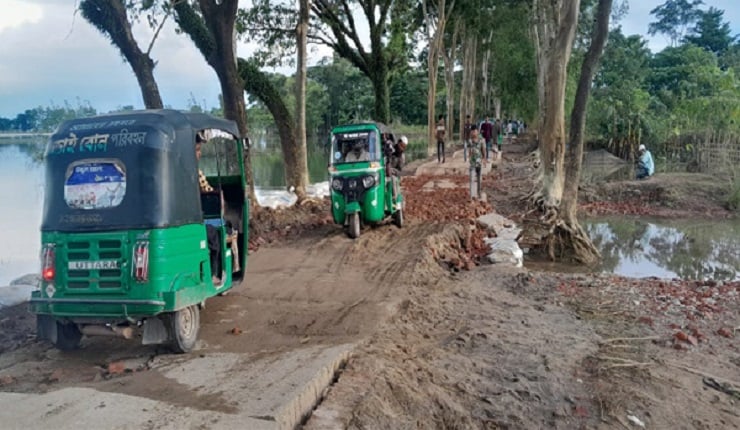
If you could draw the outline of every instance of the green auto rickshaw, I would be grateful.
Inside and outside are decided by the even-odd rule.
[[[51,137],[45,155],[45,194],[41,233],[42,282],[30,299],[31,310],[37,315],[37,335],[64,350],[77,348],[83,335],[108,335],[129,338],[141,330],[144,344],[168,343],[177,352],[188,352],[195,346],[200,324],[199,312],[208,298],[226,292],[244,277],[247,253],[249,206],[244,170],[245,139],[241,139],[235,123],[207,115],[165,109],[126,112],[63,122]],[[202,175],[211,189],[204,193],[200,185]],[[196,139],[200,150],[196,156]]]
[[[376,224],[391,216],[398,228],[403,226],[403,200],[398,172],[390,167],[388,147],[396,141],[393,135],[382,123],[358,123],[334,127],[331,133],[331,152],[329,169],[331,194],[331,209],[334,222],[345,226],[350,237],[359,238],[362,224]]]

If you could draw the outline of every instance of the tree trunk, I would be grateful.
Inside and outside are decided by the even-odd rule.
[[[294,154],[291,158],[295,159],[296,165],[289,167],[286,159],[285,168],[287,187],[294,187],[298,202],[306,197],[306,188],[309,182],[308,173],[306,123],[306,93],[307,71],[307,37],[309,21],[310,0],[299,0],[299,21],[296,29],[297,39],[296,105],[296,133],[295,144],[292,149]]]
[[[562,223],[556,227],[554,234],[557,238],[560,254],[571,253],[574,259],[583,263],[590,264],[598,260],[600,254],[580,225],[577,218],[578,204],[578,188],[582,164],[586,110],[593,78],[607,39],[609,28],[609,19],[613,0],[599,0],[596,15],[596,21],[593,31],[589,48],[583,61],[574,104],[571,115],[568,155],[568,161],[564,191],[560,210],[562,219]],[[555,252],[551,245],[551,258]]]
[[[382,59],[374,62],[371,79],[373,87],[375,99],[374,102],[374,115],[373,119],[384,124],[388,124],[390,120],[390,96],[388,79],[389,75],[388,70],[388,66]]]
[[[105,35],[109,37],[111,41],[119,50],[131,67],[135,75],[143,98],[144,106],[148,109],[160,109],[164,107],[153,72],[155,65],[148,52],[142,52],[137,43],[132,33],[130,20],[128,20],[126,7],[121,0],[83,0],[79,6],[83,17]]]
[[[298,146],[296,141],[295,122],[279,91],[270,80],[268,76],[255,65],[243,59],[239,59],[239,72],[242,79],[245,83],[244,89],[250,94],[262,101],[272,115],[277,127],[284,159],[286,181],[289,185],[295,180],[294,173],[300,163],[294,149]]]
[[[248,131],[245,100],[244,95],[244,83],[238,72],[235,48],[236,37],[235,24],[238,7],[238,0],[223,0],[219,3],[211,0],[199,0],[200,9],[214,45],[208,54],[203,53],[207,61],[217,74],[222,92],[224,117],[236,122],[240,134],[246,138]],[[245,167],[248,183],[248,191],[250,199],[254,204],[258,204],[254,190],[253,176],[250,153],[248,145],[245,155]]]
[[[549,34],[540,35],[537,42],[548,41],[547,45],[542,47],[543,66],[538,72],[544,72],[544,100],[540,103],[545,113],[539,136],[540,140],[540,192],[537,198],[537,203],[543,211],[546,222],[553,222],[557,219],[559,206],[562,198],[564,179],[564,153],[565,147],[564,106],[568,63],[577,24],[580,0],[560,1],[558,13],[550,14],[549,19],[559,19],[551,25],[558,30],[551,38],[545,36]],[[549,23],[545,22],[545,28]]]
[[[428,61],[428,95],[427,99],[428,105],[428,149],[427,147],[428,154],[432,154],[436,147],[435,131],[436,129],[436,97],[439,63],[439,59],[443,46],[443,40],[447,19],[446,0],[437,0],[437,7],[438,14],[437,23],[433,33],[431,33],[433,26],[432,19],[427,8],[426,0],[423,0],[422,4],[425,17],[427,21],[427,28],[429,32],[427,39],[429,48]],[[455,0],[453,0],[451,6],[454,7]]]
[[[451,40],[450,48],[445,50],[444,60],[445,74],[446,98],[446,115],[447,119],[446,130],[452,133],[454,125],[455,88],[455,78],[454,69],[456,60],[457,44],[458,35],[460,30],[460,21],[456,19]],[[435,149],[434,142],[430,140],[430,150],[429,154],[433,153]]]

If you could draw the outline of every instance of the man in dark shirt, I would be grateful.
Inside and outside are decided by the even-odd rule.
[[[487,115],[485,122],[481,126],[481,131],[483,138],[485,142],[485,159],[488,160],[490,159],[490,154],[492,147],[492,140],[494,128],[492,122],[491,124],[490,119]]]

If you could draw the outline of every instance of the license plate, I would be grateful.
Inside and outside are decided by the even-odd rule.
[[[69,262],[69,270],[89,270],[112,269],[119,269],[120,267],[119,262],[115,260],[101,260],[97,261],[79,261]]]

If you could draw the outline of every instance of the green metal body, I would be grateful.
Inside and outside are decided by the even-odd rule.
[[[231,288],[231,256],[226,257],[227,278],[219,290],[212,285],[205,227],[202,223],[162,229],[83,233],[43,233],[42,243],[55,243],[56,261],[54,282],[42,282],[41,289],[32,294],[32,309],[35,313],[51,315],[58,318],[109,318],[117,320],[136,319],[161,313],[174,311],[203,301],[209,297]],[[149,275],[147,281],[137,282],[132,275],[132,258],[135,242],[143,239],[149,241]],[[113,260],[120,261],[120,269],[109,269],[75,270],[69,266],[81,261],[96,261]]]
[[[217,227],[221,237],[220,242],[224,276],[223,282],[217,288],[212,281],[205,223],[192,223],[168,227],[144,229],[101,229],[91,232],[42,231],[42,247],[53,246],[55,257],[55,275],[52,281],[42,280],[39,290],[32,293],[31,311],[40,315],[47,315],[61,321],[107,323],[134,322],[166,312],[172,312],[202,303],[208,298],[231,289],[235,282],[232,271],[234,257],[227,243],[225,223]],[[242,140],[233,140],[238,162],[229,176],[209,177],[210,184],[230,186],[234,193],[244,193],[241,220],[241,246],[239,279],[245,274],[247,258],[249,202],[246,196],[246,187]],[[136,243],[148,242],[148,278],[144,281],[137,281],[134,275],[134,254]],[[92,269],[74,268],[77,262],[95,263],[103,261],[114,262],[113,267]],[[178,198],[198,198],[197,190],[192,192],[184,192]],[[48,177],[47,181],[60,180]]]
[[[380,143],[378,143],[370,161],[350,162],[338,162],[333,156],[329,167],[332,217],[335,223],[345,225],[348,215],[359,212],[361,220],[365,223],[377,223],[390,216],[402,207],[402,194],[399,185],[395,202],[393,198],[393,181],[398,181],[398,177],[388,177],[386,173],[386,161],[380,150]],[[382,130],[378,124],[371,123],[337,126],[332,131],[332,142],[334,142],[334,136],[339,134],[366,133],[374,132],[380,137]],[[336,178],[346,184],[353,178],[362,190],[357,193],[348,195],[345,189],[339,190],[333,185]],[[362,179],[368,176],[374,177],[374,185],[367,187],[362,187]]]

